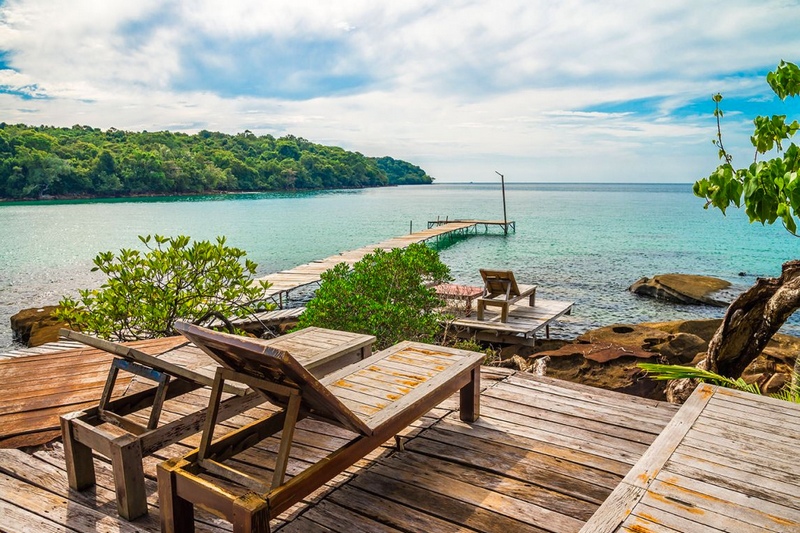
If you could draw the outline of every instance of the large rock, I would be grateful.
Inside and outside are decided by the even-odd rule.
[[[11,317],[11,327],[13,336],[16,341],[27,345],[31,347],[58,340],[58,330],[66,325],[52,317],[52,313],[57,309],[57,306],[44,306],[44,307],[24,309],[20,311]]]
[[[529,359],[530,365],[540,373],[546,376],[658,400],[665,400],[665,382],[649,379],[637,365],[646,360],[639,357],[645,353],[639,352],[635,355],[625,354],[603,363],[585,357],[580,350],[584,348],[591,350],[594,345],[588,344],[575,344],[557,351],[539,352]],[[647,353],[651,356],[657,357],[658,353]]]
[[[537,366],[546,376],[660,400],[665,400],[665,383],[648,379],[637,364],[654,358],[653,362],[658,362],[660,355],[654,348],[670,341],[675,336],[658,329],[626,324],[615,324],[610,326],[588,331],[579,337],[576,342],[554,350],[539,351],[530,358],[532,366]]]
[[[800,351],[800,338],[780,333],[776,333],[767,345],[761,355],[752,362],[743,372],[742,377],[747,383],[758,383],[763,394],[771,394],[779,391],[782,386],[791,381],[794,362]],[[721,319],[710,319],[706,320],[691,320],[641,324],[641,326],[662,330],[673,335],[673,339],[663,345],[653,347],[665,357],[669,363],[694,366],[704,357],[711,339],[721,323]],[[689,358],[694,351],[694,358]],[[679,344],[681,349],[675,351]],[[682,334],[689,337],[682,338]]]
[[[698,354],[708,351],[708,341],[696,335],[688,333],[676,333],[667,341],[653,347],[663,358],[668,364],[686,365],[694,361]]]
[[[670,334],[658,329],[640,325],[624,324],[614,324],[612,325],[603,327],[588,331],[577,338],[577,342],[594,344],[609,343],[617,345],[636,347],[647,350],[656,345],[664,343],[670,339]]]
[[[643,277],[628,288],[630,291],[638,294],[677,303],[696,305],[708,305],[720,307],[728,307],[730,295],[720,292],[731,287],[731,282],[712,277],[686,274],[662,274],[651,278]]]
[[[722,319],[697,319],[693,320],[680,320],[664,322],[651,322],[638,324],[641,326],[660,330],[672,334],[685,333],[695,335],[703,339],[707,344],[722,323]]]
[[[623,357],[630,357],[642,359],[647,359],[658,356],[658,353],[645,350],[635,346],[629,346],[610,343],[572,343],[555,350],[542,351],[537,353],[537,357],[545,355],[552,357],[564,357],[581,356],[586,359],[601,363],[605,363]]]

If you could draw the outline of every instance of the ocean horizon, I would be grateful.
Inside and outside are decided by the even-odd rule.
[[[508,219],[516,221],[516,231],[504,236],[498,228],[453,241],[438,250],[458,283],[480,284],[479,268],[511,268],[520,282],[537,284],[540,298],[575,301],[574,314],[552,329],[555,336],[571,338],[585,330],[614,323],[721,317],[723,309],[671,304],[632,295],[626,288],[643,276],[674,272],[715,276],[733,282],[735,290],[745,290],[759,276],[779,276],[782,262],[800,257],[800,241],[778,226],[750,225],[743,211],[730,209],[727,216],[703,207],[703,200],[691,194],[692,183],[511,183],[505,184]],[[103,276],[90,272],[93,258],[100,252],[141,247],[138,234],[188,235],[195,239],[211,239],[224,234],[229,245],[244,249],[258,265],[259,276],[426,228],[429,219],[503,219],[500,183],[475,182],[359,189],[190,196],[60,200],[0,203],[0,225],[5,231],[0,250],[0,349],[11,344],[9,317],[21,309],[57,303],[63,295],[76,295],[78,289],[100,286]],[[794,316],[783,330],[800,334],[800,325]]]

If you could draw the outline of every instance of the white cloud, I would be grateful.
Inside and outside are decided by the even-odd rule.
[[[710,102],[707,110],[685,107],[718,91],[755,102],[764,99],[763,72],[800,47],[800,9],[795,1],[670,2],[461,0],[434,4],[420,0],[399,2],[348,0],[317,2],[307,0],[202,2],[10,0],[0,5],[0,52],[8,70],[0,70],[0,109],[6,122],[65,125],[78,123],[132,130],[199,129],[297,135],[374,155],[390,155],[416,162],[443,181],[491,179],[498,162],[509,165],[510,179],[610,180],[615,179],[688,180],[716,165]],[[732,132],[745,131],[746,119],[730,124]]]

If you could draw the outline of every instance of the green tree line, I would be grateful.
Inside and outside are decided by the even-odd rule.
[[[129,132],[112,128],[105,131],[87,126],[75,125],[70,128],[0,124],[0,199],[23,199],[53,196],[94,196],[105,197],[156,194],[192,194],[213,192],[274,191],[334,188],[355,188],[432,182],[432,178],[415,165],[388,157],[372,158],[337,147],[320,145],[292,135],[276,138],[271,135],[257,136],[249,131],[233,135],[203,130],[196,134],[172,132]]]

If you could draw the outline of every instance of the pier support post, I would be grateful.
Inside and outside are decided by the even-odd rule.
[[[496,171],[495,171],[501,178],[501,185],[503,205],[504,221],[503,229],[506,236],[508,232],[508,225],[506,209],[505,189],[504,186],[504,175]]]

